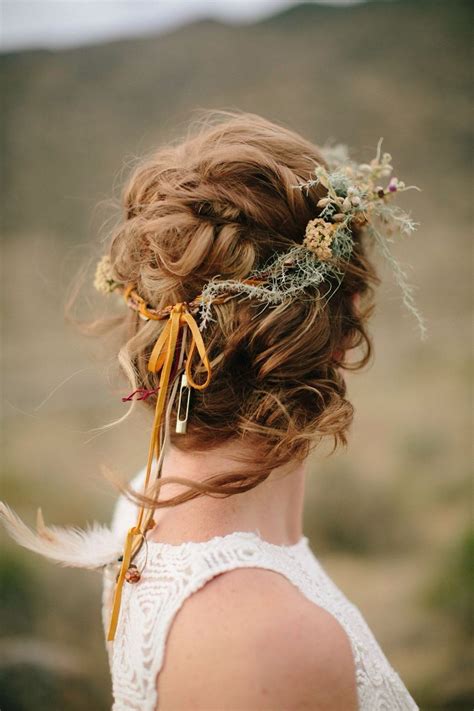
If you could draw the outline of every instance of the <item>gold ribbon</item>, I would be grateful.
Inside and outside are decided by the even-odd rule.
[[[192,314],[188,311],[186,303],[179,303],[174,305],[169,314],[169,319],[154,346],[147,365],[148,370],[155,373],[161,370],[159,386],[154,418],[148,454],[147,466],[144,490],[146,492],[150,477],[154,453],[159,459],[161,448],[159,433],[167,398],[167,394],[179,333],[182,327],[188,326],[191,332],[192,340],[185,368],[189,385],[197,390],[201,390],[207,387],[211,378],[211,368],[200,330]],[[149,508],[149,518],[142,527],[145,507],[141,505],[136,525],[130,528],[126,537],[121,567],[117,577],[108,632],[107,641],[114,640],[120,609],[122,594],[123,583],[132,558],[136,551],[136,543],[141,544],[145,538],[145,533],[154,511]],[[191,374],[191,368],[193,356],[196,349],[207,373],[206,380],[202,383],[197,384]]]

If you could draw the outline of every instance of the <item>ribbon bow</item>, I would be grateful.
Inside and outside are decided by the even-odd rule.
[[[211,378],[211,369],[205,346],[198,326],[192,314],[188,311],[186,303],[176,303],[170,311],[168,322],[155,343],[147,365],[148,370],[156,373],[161,370],[157,399],[148,455],[146,475],[144,488],[146,492],[150,477],[153,458],[155,453],[158,460],[161,451],[161,447],[159,434],[166,402],[172,367],[174,362],[176,347],[181,328],[188,326],[191,332],[192,338],[191,344],[185,367],[186,376],[190,387],[201,390],[207,387]],[[114,640],[120,609],[123,584],[133,556],[145,539],[145,533],[149,526],[154,510],[148,510],[148,519],[143,526],[145,506],[140,506],[137,523],[127,531],[121,565],[117,578],[108,632],[107,641]],[[196,349],[207,373],[207,377],[203,383],[196,383],[191,374],[191,368],[193,356]]]

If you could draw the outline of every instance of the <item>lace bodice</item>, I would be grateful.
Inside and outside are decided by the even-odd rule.
[[[139,583],[124,585],[121,611],[114,642],[106,642],[110,665],[114,702],[112,711],[156,711],[158,705],[157,678],[163,663],[167,636],[175,616],[187,598],[218,574],[237,568],[254,567],[264,568],[284,575],[304,596],[329,612],[337,619],[348,635],[354,658],[359,711],[411,711],[419,709],[399,677],[387,660],[359,611],[334,584],[314,555],[305,536],[293,546],[279,546],[263,540],[257,532],[236,532],[223,536],[217,536],[205,542],[186,542],[178,545],[149,541],[146,550],[143,545],[134,561],[140,569],[147,562]],[[135,522],[136,507],[121,495],[115,509],[112,526],[115,531],[124,533]],[[117,568],[108,565],[104,573],[102,617],[105,631],[108,624],[113,586]],[[142,483],[144,472],[140,472],[131,485],[137,488]]]

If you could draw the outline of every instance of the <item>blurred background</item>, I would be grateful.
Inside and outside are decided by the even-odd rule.
[[[313,550],[335,581],[362,611],[381,645],[422,709],[472,709],[474,698],[469,647],[472,631],[472,550],[469,422],[470,245],[468,188],[472,179],[469,126],[472,4],[458,0],[401,0],[322,4],[265,0],[83,1],[3,0],[1,69],[3,106],[2,151],[2,440],[1,497],[33,526],[38,505],[49,524],[109,522],[117,494],[99,474],[102,462],[130,478],[145,464],[150,420],[145,412],[109,431],[93,430],[124,414],[127,385],[109,375],[115,352],[82,336],[64,319],[64,303],[77,271],[99,253],[118,214],[117,201],[130,164],[145,151],[184,132],[195,108],[239,108],[279,121],[321,144],[329,140],[347,143],[357,161],[371,160],[380,136],[394,159],[394,174],[423,190],[400,195],[400,202],[420,225],[416,233],[393,246],[417,288],[417,302],[428,323],[428,339],[422,342],[388,269],[379,264],[383,282],[372,327],[376,359],[366,372],[348,376],[349,394],[357,410],[348,450],[328,458],[315,456],[309,481],[304,526]],[[100,616],[100,574],[61,568],[14,545],[2,532],[1,571],[0,707],[2,711],[110,709],[111,690]],[[87,282],[82,291],[82,316],[90,317],[106,308]]]

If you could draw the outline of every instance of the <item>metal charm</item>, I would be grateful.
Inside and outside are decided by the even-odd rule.
[[[186,375],[184,372],[181,377],[181,378],[177,411],[176,428],[176,433],[185,434],[187,429],[187,424],[190,404],[191,392]]]
[[[147,564],[148,556],[148,542],[145,534],[141,532],[141,537],[142,537],[144,546],[145,554],[144,560],[140,570],[138,568],[136,564],[131,562],[124,576],[124,581],[133,584],[139,582],[142,576]],[[116,573],[115,581],[117,582],[119,578],[120,571]],[[123,560],[123,555],[118,560],[119,562]],[[148,530],[151,528],[149,524],[146,530]]]

